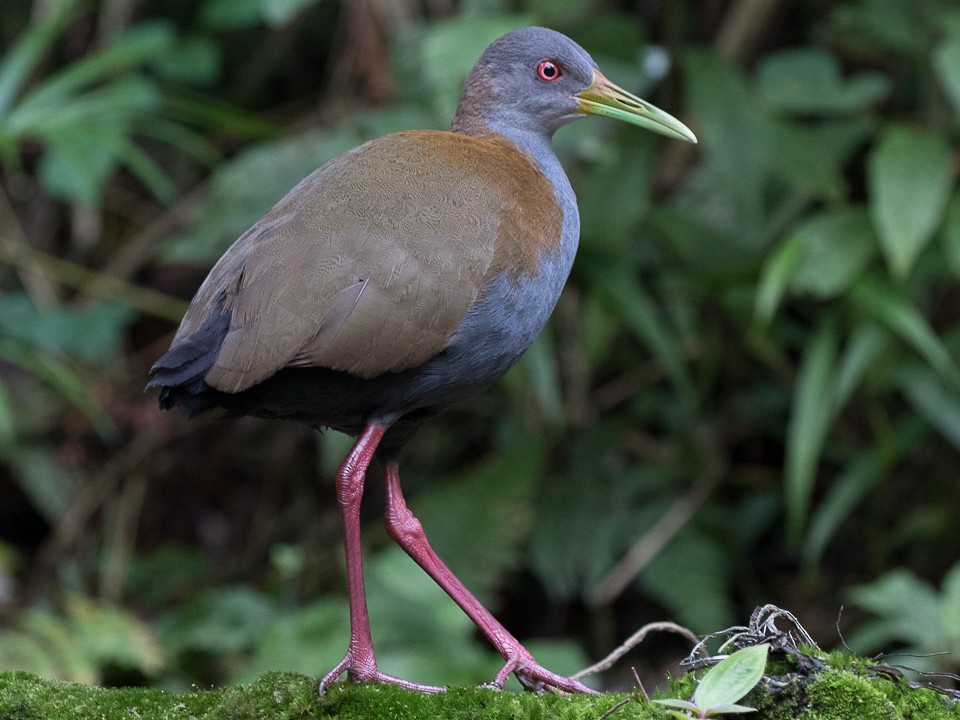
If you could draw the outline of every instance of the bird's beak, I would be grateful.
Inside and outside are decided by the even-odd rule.
[[[575,96],[578,112],[612,118],[632,124],[672,138],[697,143],[695,134],[676,118],[646,101],[624,90],[606,78],[600,71],[595,69],[593,83]]]

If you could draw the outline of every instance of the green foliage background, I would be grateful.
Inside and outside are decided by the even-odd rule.
[[[860,607],[842,621],[860,651],[904,646],[926,652],[956,648],[960,600],[960,481],[960,188],[960,10],[951,0],[732,0],[714,3],[589,0],[464,0],[460,3],[270,0],[135,3],[129,0],[7,0],[0,11],[0,527],[0,666],[89,681],[177,686],[246,680],[268,670],[322,671],[340,659],[347,637],[337,510],[330,479],[350,440],[260,421],[187,421],[159,410],[140,388],[205,271],[233,239],[318,163],[390,130],[447,125],[467,70],[488,42],[517,25],[547,24],[579,40],[613,80],[683,118],[701,138],[696,148],[596,119],[565,127],[554,141],[579,196],[583,234],[574,274],[547,331],[503,383],[422,430],[405,461],[405,484],[435,546],[459,575],[556,669],[567,673],[611,648],[644,621],[671,618],[703,633],[746,619],[752,606],[770,601],[793,610],[825,646],[838,641],[834,620],[844,600]],[[462,616],[389,542],[379,523],[379,484],[371,477],[367,533],[371,611],[383,668],[432,683],[482,682],[499,666]],[[666,644],[630,661],[656,676],[675,648]],[[927,666],[956,669],[956,656],[926,660]]]

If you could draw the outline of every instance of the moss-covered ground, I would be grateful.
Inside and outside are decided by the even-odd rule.
[[[293,673],[269,673],[251,684],[176,694],[156,689],[107,689],[43,679],[26,673],[0,673],[0,720],[306,720],[314,718],[416,720],[443,718],[453,720],[597,720],[624,700],[608,717],[615,719],[644,720],[669,717],[660,707],[648,704],[637,694],[632,696],[609,693],[594,697],[522,694],[475,688],[457,688],[431,697],[384,685],[360,686],[336,685],[323,698],[316,695],[316,679]],[[789,658],[767,667],[778,674],[766,678],[743,702],[759,709],[750,720],[960,720],[960,705],[934,690],[910,688],[903,680],[875,673],[868,662],[836,653],[815,668],[797,669]],[[696,680],[690,675],[672,680],[667,696],[689,698]]]

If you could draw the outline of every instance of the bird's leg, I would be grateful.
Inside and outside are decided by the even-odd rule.
[[[578,681],[552,673],[537,663],[532,655],[474,596],[442,561],[429,544],[421,524],[406,505],[400,485],[398,464],[392,461],[386,465],[386,526],[390,535],[421,568],[457,603],[502,655],[506,662],[491,684],[499,689],[512,671],[526,689],[587,693],[594,692]]]
[[[377,681],[398,684],[409,689],[435,693],[442,689],[409,682],[384,674],[377,669],[366,602],[363,575],[359,516],[366,472],[377,446],[387,429],[383,426],[371,425],[366,427],[339,468],[336,479],[336,489],[343,520],[350,621],[350,639],[347,652],[342,660],[319,681],[318,690],[321,695],[345,671],[352,682],[364,682]]]

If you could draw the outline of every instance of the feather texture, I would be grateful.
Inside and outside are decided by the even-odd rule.
[[[211,387],[230,394],[245,390],[285,367],[317,367],[343,371],[364,379],[416,367],[443,350],[491,277],[508,270],[513,280],[536,273],[543,253],[557,249],[562,215],[551,185],[536,166],[505,139],[492,136],[478,138],[442,131],[416,131],[389,135],[366,144],[330,162],[306,178],[236,242],[212,270],[194,300],[172,344],[171,354],[198,332],[213,311],[229,314],[229,326],[205,379]]]

